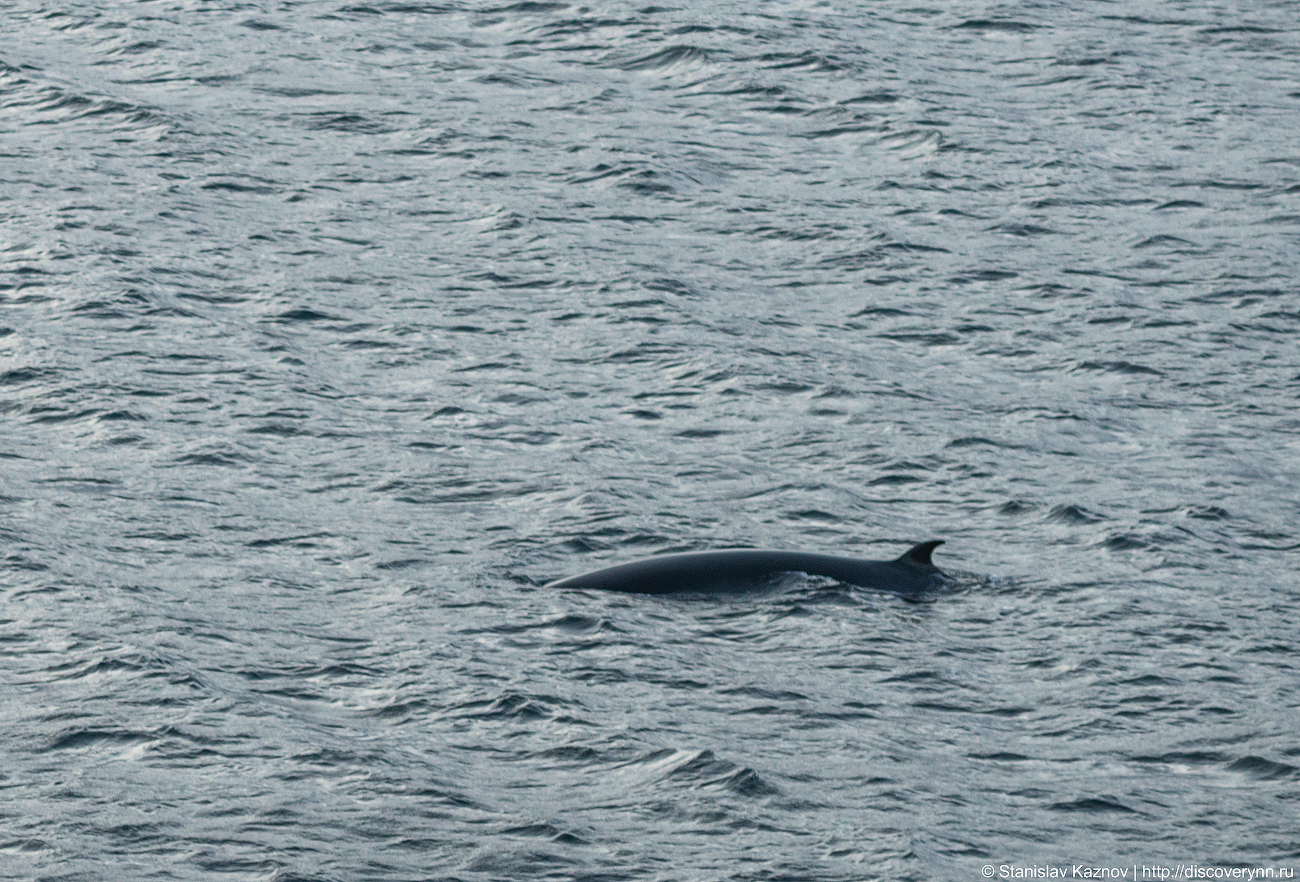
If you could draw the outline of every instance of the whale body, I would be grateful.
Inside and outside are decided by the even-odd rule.
[[[940,587],[949,580],[931,561],[931,553],[943,540],[919,543],[894,561],[868,561],[831,555],[777,550],[738,549],[670,554],[648,558],[550,582],[546,588],[591,589],[650,594],[701,593],[745,590],[785,573],[801,573],[828,578],[857,587],[914,595]]]

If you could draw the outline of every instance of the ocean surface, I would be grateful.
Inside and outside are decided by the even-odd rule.
[[[1042,867],[1199,868],[1208,873],[1300,865],[1300,15],[1294,2],[613,2],[14,2],[0,6],[0,878],[55,880],[971,880]],[[683,599],[547,590],[549,580],[661,552],[753,545],[887,559],[928,538],[954,586],[920,602],[798,575],[737,595]]]

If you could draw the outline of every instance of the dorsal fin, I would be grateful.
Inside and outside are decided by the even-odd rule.
[[[932,566],[931,555],[934,549],[944,543],[944,539],[926,542],[916,545],[897,559],[898,563],[909,563],[922,566]]]

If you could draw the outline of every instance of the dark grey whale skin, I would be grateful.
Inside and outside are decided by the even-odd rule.
[[[739,549],[683,553],[658,556],[550,582],[545,588],[589,589],[648,594],[711,593],[751,589],[780,574],[796,572],[825,577],[850,585],[908,595],[917,595],[942,586],[948,579],[931,561],[931,553],[943,540],[918,544],[894,561],[868,561],[830,555],[778,550]]]

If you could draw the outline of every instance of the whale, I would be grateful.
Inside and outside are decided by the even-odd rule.
[[[916,596],[942,587],[951,580],[931,562],[932,551],[944,541],[935,540],[917,544],[895,560],[873,561],[824,554],[782,550],[732,549],[669,554],[651,557],[549,582],[544,588],[598,590],[642,594],[681,594],[735,592],[758,587],[784,574],[799,573],[824,577],[855,587],[891,592],[906,596]]]

